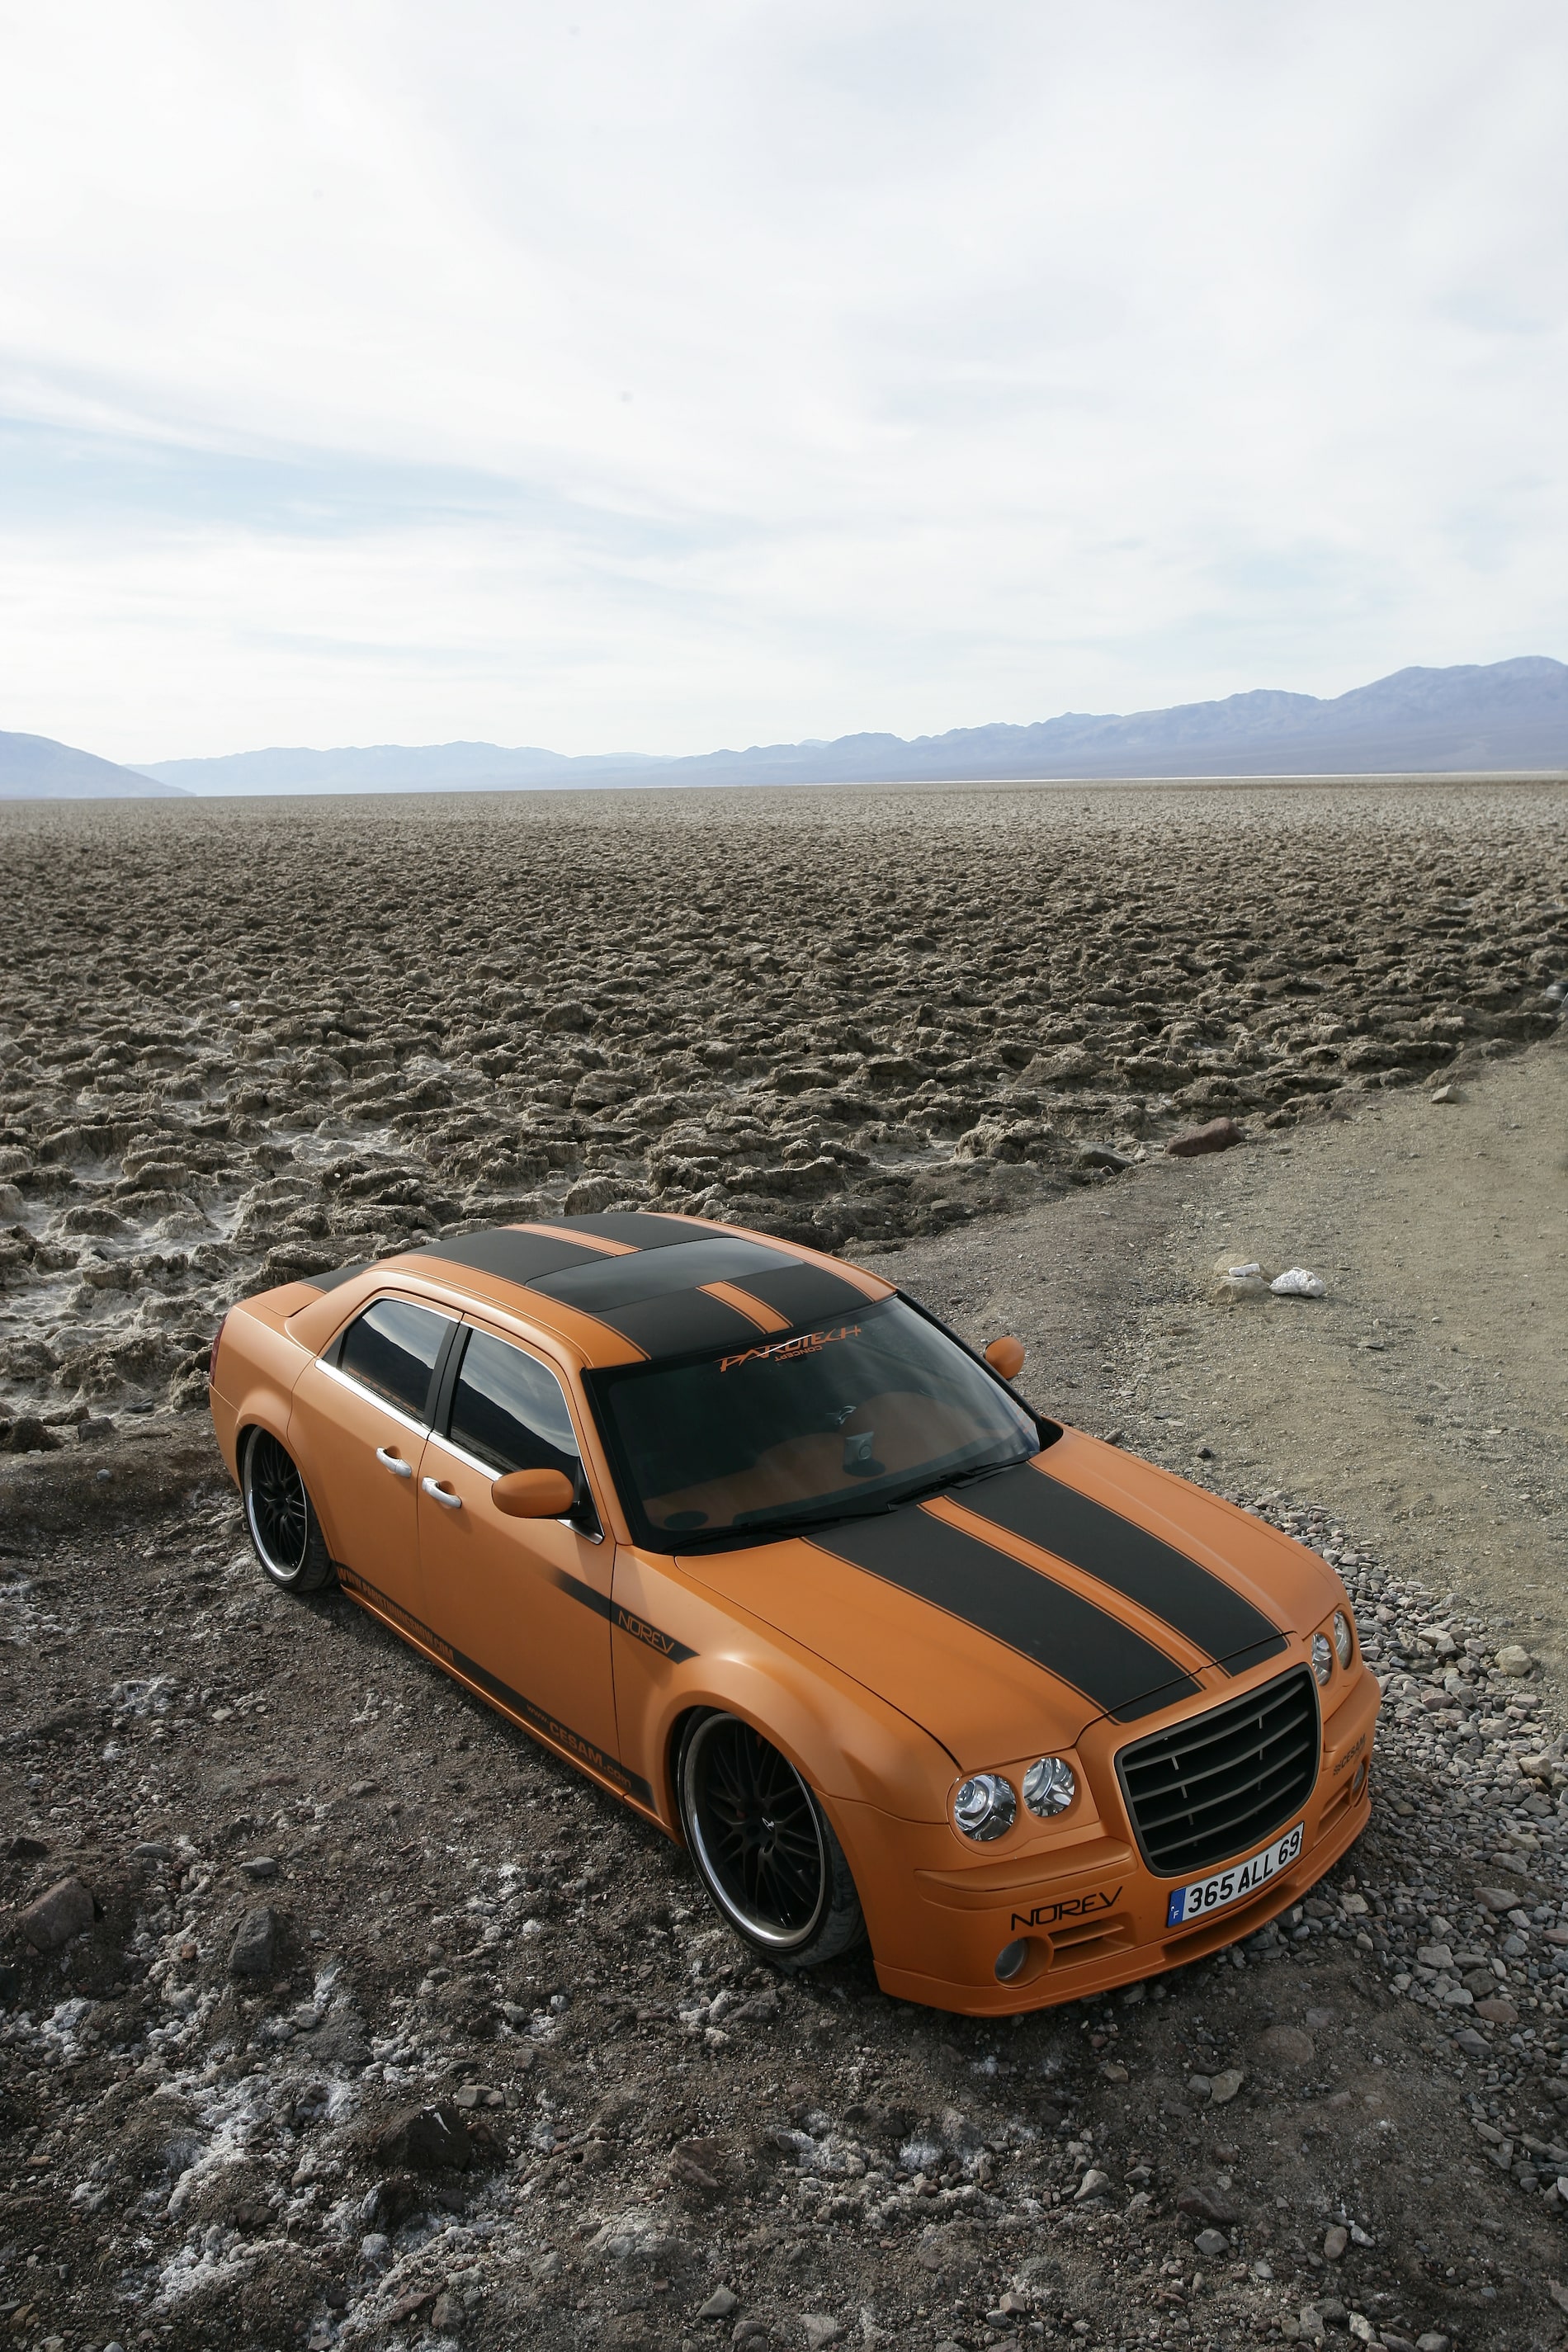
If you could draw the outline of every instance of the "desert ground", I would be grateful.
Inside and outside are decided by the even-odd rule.
[[[20,2347],[791,2345],[1181,2347],[1558,2347],[1568,2325],[1568,1772],[1563,1742],[1568,1133],[1568,793],[1500,783],[560,796],[0,810],[6,908],[0,1269],[0,2326]],[[1344,1576],[1385,1689],[1373,1828],[1307,1905],[1248,1945],[1117,1996],[985,2026],[887,2001],[863,1953],[797,1979],[760,1970],[704,1908],[685,1857],[431,1671],[336,1594],[287,1601],[255,1570],[199,1405],[209,1331],[235,1295],[462,1225],[620,1202],[691,1209],[845,1250],[891,1273],[974,1339],[1018,1330],[1035,1402],[1220,1489],[1322,1549]],[[1215,1269],[1251,1262],[1321,1272],[1322,1300],[1246,1296]],[[1222,1114],[1246,1139],[1216,1157],[1172,1159],[1170,1139]],[[66,1881],[55,1912],[69,1937],[39,1950],[22,1916]]]

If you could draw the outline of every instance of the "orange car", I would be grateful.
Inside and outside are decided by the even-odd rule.
[[[1347,1593],[1318,1556],[1207,1493],[1032,1411],[1011,1386],[1024,1350],[1001,1339],[981,1358],[888,1281],[805,1249],[698,1219],[621,1213],[474,1232],[261,1294],[232,1310],[213,1344],[211,1412],[264,1570],[299,1593],[330,1580],[461,1683],[684,1843],[718,1910],[757,1952],[790,1969],[827,1959],[868,1935],[879,1984],[900,1997],[978,2015],[1024,2011],[1151,1975],[1237,1939],[1299,1899],[1364,1826],[1379,1684],[1362,1660]]]

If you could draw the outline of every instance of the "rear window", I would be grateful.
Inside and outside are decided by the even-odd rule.
[[[340,1370],[384,1401],[420,1421],[427,1421],[432,1377],[452,1319],[405,1300],[384,1298],[377,1301],[355,1320],[344,1336],[339,1359]]]
[[[579,1457],[576,1439],[561,1385],[547,1368],[518,1348],[485,1333],[474,1331],[468,1341],[453,1395],[448,1433],[455,1444],[503,1473],[521,1469],[555,1468],[575,1478]]]

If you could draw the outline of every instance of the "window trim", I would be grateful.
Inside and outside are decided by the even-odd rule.
[[[316,1359],[319,1367],[356,1395],[394,1417],[403,1426],[426,1436],[433,1430],[457,1335],[465,1328],[458,1314],[426,1299],[394,1291],[381,1292],[359,1305]],[[416,1307],[437,1317],[447,1325],[433,1366],[425,1403],[426,1417],[422,1420],[341,1369],[341,1358],[348,1335],[362,1318],[378,1305],[388,1301]]]
[[[429,1439],[459,1462],[494,1483],[507,1474],[468,1452],[449,1433],[457,1388],[471,1336],[477,1332],[512,1348],[550,1375],[560,1390],[577,1448],[579,1495],[571,1510],[552,1522],[568,1528],[582,1539],[597,1545],[605,1540],[605,1517],[594,1490],[578,1417],[573,1412],[572,1380],[545,1355],[526,1345],[517,1335],[465,1317],[459,1325],[461,1340],[449,1342],[442,1360],[434,1416],[428,1429]],[[592,1516],[592,1525],[584,1524],[584,1509]]]

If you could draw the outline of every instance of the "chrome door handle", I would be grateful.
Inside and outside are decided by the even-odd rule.
[[[413,1476],[413,1465],[388,1449],[380,1446],[376,1450],[376,1460],[393,1475],[401,1478],[408,1478]]]
[[[446,1489],[434,1479],[427,1476],[421,1481],[423,1491],[438,1504],[447,1508],[455,1510],[462,1508],[462,1500],[459,1496]]]

